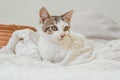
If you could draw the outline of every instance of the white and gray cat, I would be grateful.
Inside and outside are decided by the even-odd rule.
[[[14,32],[9,42],[6,47],[8,49],[14,52],[14,50],[16,54],[22,56],[28,56],[35,59],[40,60],[41,60],[42,57],[44,61],[45,60],[55,63],[58,63],[64,65],[66,65],[70,63],[73,64],[73,62],[75,63],[79,63],[87,60],[92,55],[87,55],[92,52],[92,49],[90,41],[85,38],[84,36],[79,33],[73,32],[71,28],[70,23],[73,12],[73,10],[71,10],[64,14],[60,16],[51,16],[45,8],[44,7],[40,9],[40,30],[40,37],[38,43],[38,47],[34,42],[34,41],[31,36],[33,36],[29,34],[34,32],[28,29],[22,30],[18,30]]]
[[[80,39],[77,39],[77,37],[73,36],[73,33],[71,29],[70,23],[73,12],[73,10],[71,10],[64,14],[60,16],[51,16],[45,8],[44,7],[40,9],[40,14],[39,12],[40,20],[40,35],[39,42],[38,44],[40,53],[43,59],[48,61],[56,63],[57,62],[62,62],[67,55],[69,52],[70,54],[71,49],[76,43],[77,45],[77,47],[81,48],[83,47],[83,43],[82,42],[84,38],[82,35],[79,35]],[[76,34],[77,36],[77,33]]]

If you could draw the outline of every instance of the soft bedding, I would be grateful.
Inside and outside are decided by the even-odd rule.
[[[106,44],[100,43],[95,43],[95,50],[93,54],[92,54],[88,52],[87,55],[85,52],[85,55],[91,57],[90,61],[88,58],[89,57],[81,57],[81,55],[75,58],[78,59],[74,61],[70,63],[69,62],[69,66],[62,66],[59,64],[53,64],[49,62],[45,61],[41,61],[41,60],[37,51],[37,49],[33,41],[29,39],[29,41],[27,36],[26,38],[28,41],[27,40],[26,42],[24,38],[24,47],[27,50],[24,50],[18,49],[21,50],[16,56],[13,50],[13,48],[14,46],[10,46],[8,45],[0,50],[1,51],[0,54],[0,79],[3,80],[40,80],[38,79],[46,80],[50,79],[51,80],[62,80],[60,79],[73,80],[75,79],[80,80],[90,80],[88,79],[97,80],[107,80],[105,79],[114,80],[119,80],[120,78],[120,61],[119,63],[120,55],[119,53],[120,49],[120,41],[118,40],[112,41]],[[9,44],[13,38],[19,34],[15,32],[11,39],[10,38]],[[23,44],[19,44],[18,47],[23,47]],[[30,43],[29,47],[28,44],[26,48],[26,44]],[[27,34],[22,32],[24,35]],[[12,44],[14,45],[13,42]],[[19,37],[15,37],[17,38]],[[13,47],[11,48],[9,47]],[[68,60],[70,60],[69,58]],[[71,64],[72,63],[74,64]]]
[[[120,39],[120,25],[119,25],[112,19],[108,17],[107,17],[99,12],[97,12],[90,10],[83,10],[85,11],[78,12],[74,14],[72,20],[71,24],[74,31],[75,29],[75,31],[80,33],[82,34],[86,37],[93,40],[98,41],[109,41],[115,39]]]
[[[83,50],[82,55],[81,53],[77,54],[79,56],[70,55],[71,58],[66,58],[67,63],[63,63],[66,65],[64,66],[60,65],[62,64],[55,64],[42,60],[41,59],[40,54],[37,48],[36,41],[32,39],[33,32],[29,30],[20,30],[22,31],[18,31],[14,32],[7,46],[6,46],[0,50],[0,80],[120,80],[120,41],[119,39],[115,40],[112,40],[107,42],[103,42],[101,38],[101,42],[94,41],[92,40],[91,42],[92,46],[87,46],[87,40],[85,46],[82,50]],[[118,36],[120,34],[116,33],[114,35]],[[20,39],[23,38],[23,40]],[[92,50],[92,54],[91,52]]]

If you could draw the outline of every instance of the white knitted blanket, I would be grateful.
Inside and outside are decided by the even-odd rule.
[[[45,61],[41,61],[40,53],[39,52],[35,43],[31,38],[29,34],[32,32],[29,30],[20,30],[22,31],[18,31],[14,32],[7,46],[6,46],[0,50],[0,80],[120,80],[120,40],[117,40],[111,41],[107,43],[100,43],[94,42],[92,47],[84,45],[85,47],[81,50],[85,50],[79,53],[75,54],[78,56],[72,55],[70,55],[70,58],[66,58],[66,60],[64,60],[69,62],[67,64],[70,66],[62,66],[58,64],[53,64],[49,62]],[[23,38],[23,40],[20,39]]]

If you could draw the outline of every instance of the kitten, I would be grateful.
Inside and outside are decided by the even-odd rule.
[[[71,47],[73,43],[73,41],[71,37],[71,28],[70,23],[73,12],[73,10],[71,10],[64,14],[60,16],[51,16],[45,8],[43,8],[45,7],[41,8],[39,13],[40,19],[40,36],[38,44],[40,53],[43,59],[48,61],[56,63],[57,62],[61,62],[67,54],[67,53]]]

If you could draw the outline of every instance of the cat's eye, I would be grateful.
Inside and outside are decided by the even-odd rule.
[[[64,31],[67,31],[69,28],[69,26],[65,26]]]
[[[57,31],[58,30],[57,26],[53,26],[50,28],[54,31]]]

